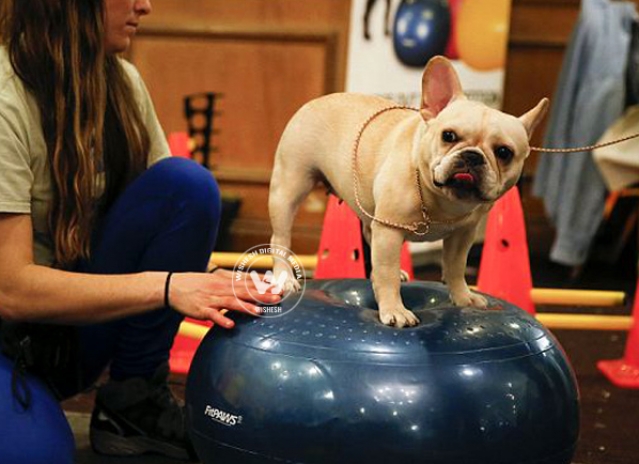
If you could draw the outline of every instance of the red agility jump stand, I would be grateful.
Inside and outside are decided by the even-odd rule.
[[[629,333],[623,359],[599,361],[596,365],[602,373],[615,385],[622,388],[628,388],[639,389],[639,280],[638,280],[633,307],[633,325]]]
[[[506,193],[494,206],[489,214],[481,259],[477,286],[480,291],[505,300],[523,309],[532,315],[536,314],[535,307],[531,299],[532,281],[524,217],[520,196],[516,187]]]
[[[341,201],[336,197],[330,194],[324,220],[318,255],[318,263],[313,278],[329,279],[342,278],[366,278],[366,268],[364,258],[363,240],[360,220],[347,204]],[[412,263],[407,243],[402,248],[400,267],[408,273],[410,280],[414,279]]]

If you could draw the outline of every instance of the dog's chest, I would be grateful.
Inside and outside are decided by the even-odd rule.
[[[416,233],[412,233],[408,232],[405,237],[406,240],[413,242],[430,242],[439,240],[445,238],[454,232],[460,226],[457,224],[454,225],[448,224],[431,223],[427,234]]]

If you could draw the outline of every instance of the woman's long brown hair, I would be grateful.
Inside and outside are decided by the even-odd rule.
[[[53,188],[53,197],[49,212],[49,225],[54,242],[56,266],[68,269],[76,260],[90,257],[92,230],[99,215],[109,207],[126,186],[146,168],[150,141],[135,99],[131,84],[117,56],[106,54],[104,48],[104,13],[103,0],[2,0],[2,13],[0,17],[0,31],[14,70],[35,98],[39,106],[43,133],[46,144]],[[97,176],[103,167],[105,174],[105,193],[97,200]]]

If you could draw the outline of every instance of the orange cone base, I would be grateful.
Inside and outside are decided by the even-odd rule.
[[[633,325],[628,335],[623,358],[616,360],[606,360],[597,362],[597,366],[602,373],[608,378],[610,382],[619,387],[630,389],[639,389],[639,278],[633,306],[632,315],[634,320]]]
[[[596,364],[599,369],[609,380],[613,384],[621,388],[634,389],[639,389],[639,366],[630,364],[624,359],[620,359],[618,360],[612,360],[600,361]]]

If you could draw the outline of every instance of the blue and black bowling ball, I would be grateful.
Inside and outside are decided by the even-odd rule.
[[[186,397],[188,425],[197,452],[205,464],[250,464],[281,463],[318,464],[570,464],[578,434],[579,413],[576,380],[564,353],[555,338],[529,314],[505,302],[489,298],[490,303],[504,307],[498,310],[451,307],[446,287],[438,283],[414,282],[402,284],[402,297],[407,307],[415,311],[422,322],[415,328],[397,329],[381,325],[369,280],[320,280],[308,282],[305,295],[296,307],[281,317],[255,318],[238,313],[234,330],[212,329],[200,345],[188,375]]]

